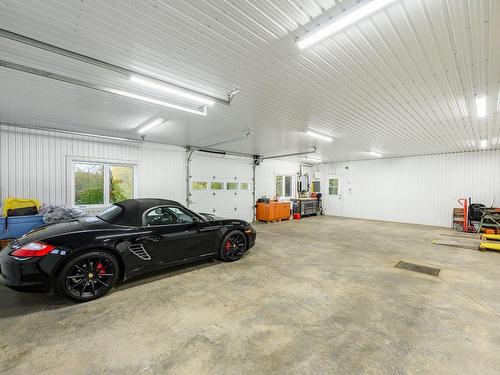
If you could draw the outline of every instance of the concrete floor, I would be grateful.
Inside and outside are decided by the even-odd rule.
[[[332,373],[348,374],[369,373],[469,373],[500,374],[500,254],[431,245],[431,239],[440,237],[442,228],[327,217],[314,217],[299,221],[257,225],[258,243],[241,261],[233,263],[208,262],[152,275],[121,285],[103,299],[80,305],[69,304],[59,297],[43,294],[19,294],[0,286],[0,373],[24,374],[177,373],[183,374]],[[400,260],[443,268],[438,278],[393,267]]]

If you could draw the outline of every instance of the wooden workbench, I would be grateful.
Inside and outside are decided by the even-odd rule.
[[[256,221],[262,221],[269,222],[273,221],[290,220],[290,202],[278,202],[262,203],[257,203],[256,216]]]

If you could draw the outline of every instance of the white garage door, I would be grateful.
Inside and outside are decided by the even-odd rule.
[[[249,221],[253,221],[252,172],[252,160],[248,158],[243,158],[195,152],[192,157],[191,161],[190,180],[189,182],[190,190],[191,209],[197,212],[202,212],[211,213],[221,217],[242,219]]]

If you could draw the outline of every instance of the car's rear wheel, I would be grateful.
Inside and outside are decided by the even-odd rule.
[[[241,258],[247,249],[247,241],[246,237],[244,233],[238,230],[234,230],[227,234],[224,238],[221,245],[220,252],[220,259],[228,262],[237,260]]]
[[[101,251],[86,252],[72,259],[67,263],[63,267],[57,278],[57,288],[64,296],[78,302],[85,302],[99,298],[106,294],[113,286],[119,278],[119,265],[116,257],[107,252]]]

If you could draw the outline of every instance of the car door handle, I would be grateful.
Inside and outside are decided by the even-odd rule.
[[[151,242],[157,242],[161,241],[162,237],[157,235],[151,235],[149,236],[145,236],[141,238],[141,240]]]
[[[213,226],[205,227],[198,229],[198,232],[201,232],[214,231],[219,229],[222,228],[222,225],[216,225],[218,226]]]

